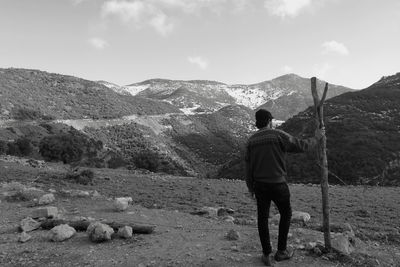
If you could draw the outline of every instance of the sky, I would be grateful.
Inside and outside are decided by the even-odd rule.
[[[231,84],[250,84],[272,79],[288,73],[293,73],[307,78],[315,76],[328,82],[357,89],[365,88],[385,76],[400,72],[400,0],[153,0],[0,0],[0,68],[28,68],[75,76],[91,80],[104,80],[121,85],[126,85],[154,78],[189,80],[213,80]]]

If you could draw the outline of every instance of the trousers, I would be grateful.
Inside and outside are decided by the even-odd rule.
[[[268,222],[269,212],[271,201],[273,201],[279,210],[280,216],[279,228],[278,243],[278,250],[286,250],[287,246],[287,238],[290,226],[292,211],[290,201],[290,192],[287,183],[271,183],[255,182],[255,193],[257,204],[258,230],[263,252],[266,256],[272,252],[272,248],[270,238]]]

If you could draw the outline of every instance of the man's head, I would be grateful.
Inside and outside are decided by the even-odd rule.
[[[260,129],[266,126],[271,122],[273,118],[271,113],[268,111],[264,109],[259,109],[255,114],[256,122],[256,126],[259,130]]]

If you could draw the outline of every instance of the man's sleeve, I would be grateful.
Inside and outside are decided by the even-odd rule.
[[[245,157],[244,155],[245,162],[245,172],[246,184],[248,189],[250,193],[254,193],[254,184],[251,167],[250,162],[250,155],[249,146],[247,143],[245,150]]]
[[[287,133],[282,131],[283,132],[280,132],[281,139],[283,143],[283,148],[285,152],[298,153],[310,151],[316,147],[318,143],[317,138],[313,137],[307,139],[303,139],[297,138]]]

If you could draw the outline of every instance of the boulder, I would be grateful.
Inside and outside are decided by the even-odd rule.
[[[114,232],[114,230],[109,226],[105,224],[98,222],[94,222],[89,225],[86,232],[88,233],[89,239],[93,242],[103,242],[109,240],[111,240],[111,237]]]
[[[55,197],[53,193],[48,193],[50,194],[46,194],[40,197],[38,203],[40,205],[47,205],[53,203],[55,201]]]
[[[333,249],[343,254],[347,255],[351,254],[354,250],[354,248],[350,241],[348,237],[342,234],[338,234],[334,236],[333,236],[331,240],[331,244]]]
[[[212,217],[216,217],[218,216],[218,212],[219,208],[211,207],[203,207],[200,211],[204,213],[204,214],[209,216]]]
[[[227,239],[232,241],[237,240],[241,239],[240,238],[240,233],[237,231],[232,229],[227,233],[226,237]]]
[[[37,229],[40,228],[41,223],[35,220],[30,217],[28,217],[24,219],[20,222],[20,229],[24,232],[29,232]]]
[[[118,229],[118,236],[122,238],[127,239],[132,237],[132,227],[128,226],[125,226]]]
[[[234,214],[234,210],[229,208],[221,207],[219,207],[217,211],[217,215],[220,216],[225,216],[229,215]]]
[[[33,210],[32,214],[32,218],[53,218],[57,217],[58,213],[58,211],[57,207],[51,206],[46,206],[48,207],[43,207]]]
[[[123,211],[127,209],[129,204],[129,203],[128,199],[124,198],[115,198],[114,203],[113,201],[114,209],[117,211]]]
[[[18,240],[18,242],[23,243],[27,242],[28,241],[32,238],[30,235],[25,232],[23,232],[19,235]]]
[[[234,223],[235,219],[234,217],[230,216],[226,216],[222,219],[226,222],[229,222]]]
[[[63,224],[56,226],[49,231],[49,239],[52,241],[57,242],[61,242],[66,240],[70,238],[74,235],[75,235],[76,231],[75,229],[66,224]]]

